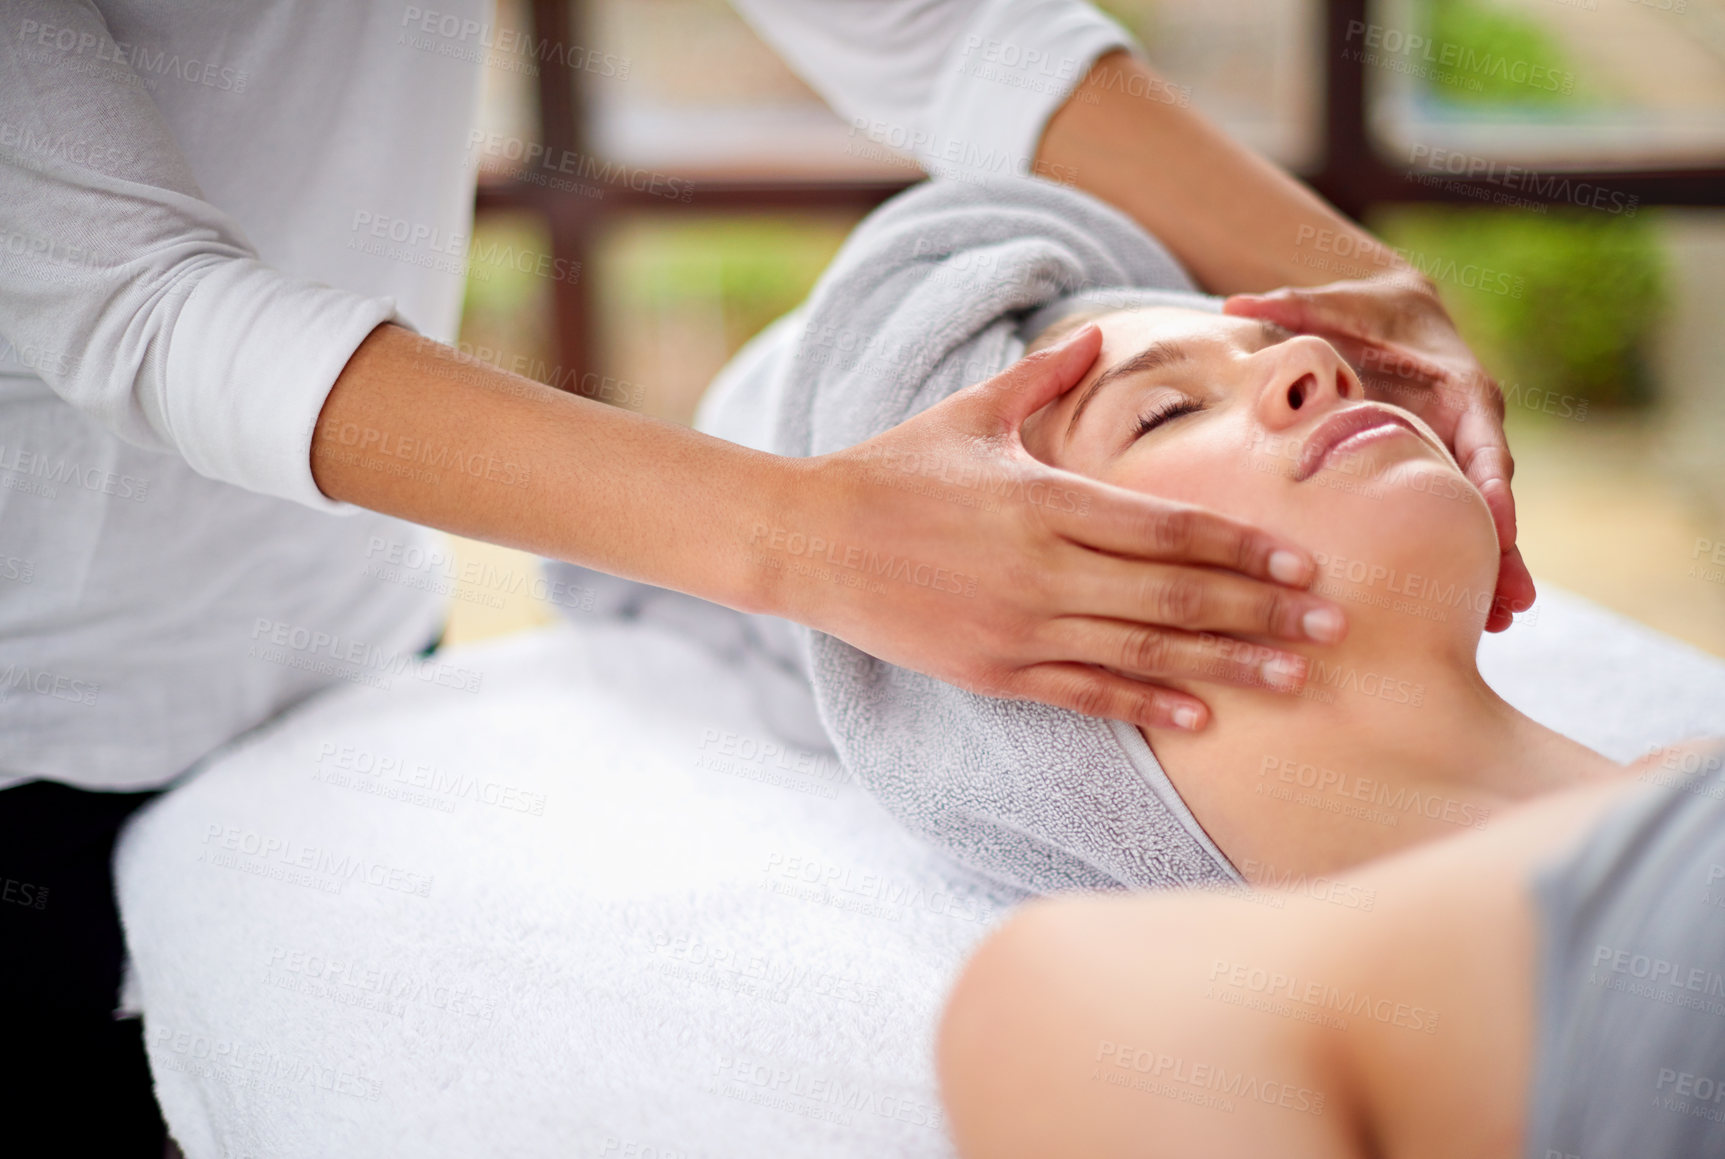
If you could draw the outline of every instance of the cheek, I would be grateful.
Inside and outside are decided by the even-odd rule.
[[[1227,515],[1261,521],[1282,516],[1280,495],[1287,483],[1276,475],[1277,465],[1272,459],[1249,452],[1246,438],[1215,423],[1202,430],[1170,432],[1167,438],[1152,436],[1116,460],[1106,480],[1120,486],[1170,500],[1202,506]]]
[[[1349,606],[1351,615],[1368,615],[1373,608],[1385,608],[1458,629],[1481,627],[1495,586],[1500,557],[1490,515],[1478,493],[1455,472],[1434,465],[1400,473],[1392,480],[1373,480],[1371,489],[1349,490],[1346,480],[1330,479],[1331,485],[1316,489],[1291,508],[1281,531],[1315,552],[1321,575],[1316,590]]]
[[[1438,580],[1456,592],[1491,591],[1499,560],[1495,532],[1483,500],[1459,473],[1435,461],[1411,461],[1371,477],[1331,471],[1297,485],[1288,478],[1290,458],[1215,429],[1141,445],[1118,459],[1106,480],[1150,495],[1204,507],[1298,542],[1335,568],[1334,579],[1345,584],[1348,577],[1362,577],[1368,587]],[[1349,599],[1349,592],[1331,591],[1333,595]]]
[[[1450,570],[1462,575],[1489,570],[1494,577],[1499,558],[1499,546],[1490,512],[1477,490],[1455,470],[1434,461],[1411,463],[1382,481],[1371,495],[1354,497],[1360,521],[1373,523],[1373,535],[1388,549],[1409,557],[1442,554],[1449,558]]]

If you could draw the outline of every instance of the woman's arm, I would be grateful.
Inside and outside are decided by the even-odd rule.
[[[1258,292],[1285,286],[1312,286],[1344,278],[1414,273],[1397,253],[1338,212],[1284,170],[1239,143],[1177,97],[1180,91],[1131,54],[1121,51],[1103,56],[1047,124],[1037,154],[1038,171],[1056,176],[1123,210],[1163,242],[1208,291],[1223,294]]]
[[[693,594],[734,608],[782,615],[838,636],[883,659],[989,694],[1031,699],[1150,726],[1201,727],[1206,709],[1193,696],[1108,672],[1263,684],[1270,655],[1220,670],[1198,631],[1297,639],[1339,636],[1340,612],[1330,602],[1280,584],[1305,585],[1314,574],[1309,556],[1295,546],[1217,515],[1139,495],[1047,467],[1028,455],[1017,433],[1024,418],[1084,375],[1100,347],[1094,327],[852,449],[804,461],[769,455],[565,393],[485,365],[398,327],[383,325],[366,338],[340,375],[317,420],[311,449],[313,478],[327,497]],[[883,461],[948,462],[944,475],[975,483],[965,494],[929,494],[888,486],[874,466]],[[980,505],[964,500],[974,492],[1024,499]]]

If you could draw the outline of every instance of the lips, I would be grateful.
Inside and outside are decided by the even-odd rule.
[[[1329,456],[1341,445],[1366,433],[1389,427],[1399,427],[1417,435],[1415,428],[1403,418],[1387,408],[1366,404],[1340,411],[1322,421],[1310,435],[1302,448],[1294,476],[1295,481],[1302,481],[1317,472]]]

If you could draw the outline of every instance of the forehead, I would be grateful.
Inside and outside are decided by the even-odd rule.
[[[1155,341],[1211,337],[1219,340],[1240,339],[1259,327],[1257,322],[1208,311],[1180,307],[1159,306],[1117,311],[1096,320],[1104,335],[1104,358],[1098,361],[1105,368],[1108,354],[1130,352]]]

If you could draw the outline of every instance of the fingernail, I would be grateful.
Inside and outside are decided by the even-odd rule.
[[[1200,721],[1200,714],[1197,709],[1189,705],[1182,705],[1174,710],[1172,717],[1174,724],[1181,729],[1192,731],[1198,728]]]
[[[1273,579],[1283,584],[1297,584],[1304,581],[1307,571],[1305,563],[1297,553],[1279,548],[1270,555],[1268,563],[1268,570]]]
[[[1273,687],[1285,690],[1297,688],[1304,666],[1295,658],[1284,656],[1277,656],[1268,661],[1261,667],[1260,672],[1264,681]]]
[[[1341,638],[1344,625],[1343,617],[1339,611],[1329,608],[1315,608],[1305,613],[1301,621],[1302,628],[1308,638],[1321,643],[1333,643]]]

